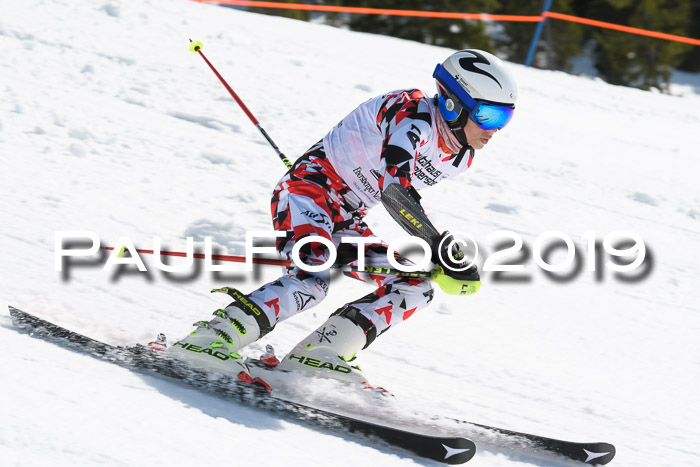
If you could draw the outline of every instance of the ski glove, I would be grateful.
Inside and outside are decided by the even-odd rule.
[[[479,281],[480,278],[477,266],[473,263],[469,268],[464,269],[467,264],[466,258],[458,243],[454,242],[450,251],[448,251],[449,245],[453,242],[454,238],[448,231],[444,231],[441,235],[434,240],[432,246],[432,256],[431,261],[442,268],[445,275],[460,281]]]

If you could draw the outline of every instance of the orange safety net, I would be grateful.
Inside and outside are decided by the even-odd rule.
[[[321,5],[314,5],[248,0],[192,0],[202,3],[282,9],[314,11],[382,15],[404,16],[438,18],[461,19],[469,19],[491,21],[526,22],[540,22],[550,18],[573,22],[640,35],[691,44],[700,46],[700,39],[691,38],[594,20],[549,11],[537,16],[509,15],[495,15],[483,13],[466,13],[386,9]]]
[[[573,22],[630,33],[674,41],[687,43],[695,45],[700,45],[700,40],[686,37],[637,28],[589,19],[553,12],[544,12],[544,16],[556,19]]]
[[[203,3],[211,3],[227,5],[283,9],[315,11],[348,13],[363,14],[406,16],[440,18],[463,19],[470,19],[494,21],[541,22],[542,16],[498,15],[494,15],[483,13],[464,13],[386,9],[335,6],[327,5],[313,5],[247,0],[192,0]]]

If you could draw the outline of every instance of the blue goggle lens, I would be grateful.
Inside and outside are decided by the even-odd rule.
[[[453,101],[455,107],[452,111],[448,111],[445,106],[445,100],[441,95],[439,99],[440,108],[447,121],[456,121],[462,108],[469,112],[469,117],[481,128],[485,130],[500,129],[509,123],[513,116],[514,112],[514,106],[494,104],[488,102],[474,100],[441,65],[442,64],[438,64],[433,75],[444,92],[448,94]],[[452,92],[448,91],[450,88]]]
[[[470,114],[470,118],[481,128],[485,130],[500,129],[506,126],[512,118],[514,113],[514,108],[506,106],[502,106],[485,103],[480,103]]]

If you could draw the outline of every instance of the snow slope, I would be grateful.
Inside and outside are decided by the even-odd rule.
[[[154,235],[169,249],[184,250],[186,236],[213,236],[221,252],[242,254],[246,230],[269,230],[269,195],[285,168],[198,56],[188,53],[188,38],[203,41],[206,53],[290,158],[296,158],[361,101],[395,88],[417,87],[432,93],[431,69],[451,52],[447,49],[179,0],[97,0],[89,2],[26,0],[4,5],[0,23],[0,184],[3,202],[0,206],[0,304],[11,304],[72,329],[117,345],[146,341],[161,331],[175,339],[228,300],[207,291],[225,284],[248,290],[276,276],[277,268],[259,268],[254,274],[194,272],[176,275],[157,271],[153,258],[143,257],[149,271],[102,271],[103,257],[60,274],[54,270],[54,232],[64,230],[96,231],[105,247],[128,235],[138,247],[151,249]],[[502,228],[518,232],[531,249],[536,238],[550,229],[568,233],[581,248],[577,256],[585,260],[584,232],[594,231],[599,240],[614,229],[637,232],[649,247],[648,272],[642,279],[625,282],[604,266],[599,274],[584,269],[566,281],[552,281],[536,265],[530,254],[522,258],[529,281],[504,282],[485,272],[483,289],[473,297],[450,297],[438,291],[432,306],[376,341],[359,359],[371,379],[390,388],[404,405],[422,405],[425,411],[561,438],[612,442],[619,448],[614,466],[699,466],[697,389],[700,384],[700,234],[700,193],[697,188],[700,106],[697,83],[687,83],[685,96],[677,97],[607,85],[601,81],[512,65],[521,87],[518,111],[511,125],[479,152],[469,173],[423,192],[425,208],[439,228],[470,232],[489,253],[496,247],[489,235]],[[153,378],[138,375],[17,333],[6,315],[0,316],[0,389],[0,465],[215,465],[227,463],[266,465],[403,465],[425,461],[317,431]],[[249,351],[254,355],[269,342],[282,354],[344,303],[369,292],[370,287],[339,277],[326,302],[282,325]],[[470,466],[566,465],[484,446]],[[380,207],[367,220],[388,241],[403,234]]]

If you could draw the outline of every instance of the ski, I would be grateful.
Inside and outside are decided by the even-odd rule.
[[[457,419],[448,419],[461,427],[468,429],[470,438],[481,444],[483,436],[484,444],[508,445],[513,449],[538,452],[547,452],[592,465],[604,465],[612,461],[616,453],[615,445],[604,442],[574,442],[557,439],[490,426]]]
[[[82,353],[120,365],[131,370],[168,378],[202,389],[219,396],[286,416],[312,427],[319,427],[344,436],[359,436],[379,447],[385,442],[390,447],[402,449],[421,457],[449,464],[460,464],[469,461],[476,453],[476,445],[469,438],[436,436],[396,428],[342,415],[277,398],[269,394],[263,387],[240,382],[233,376],[214,374],[194,368],[141,345],[127,347],[110,345],[67,329],[10,306],[9,311],[15,327],[37,337]]]
[[[573,442],[505,429],[447,417],[421,414],[422,419],[445,422],[452,426],[450,431],[469,438],[482,447],[493,446],[496,450],[500,449],[534,455],[535,457],[550,456],[562,456],[572,460],[592,465],[603,465],[609,463],[615,456],[615,448],[612,444],[603,442]],[[248,359],[247,363],[250,368],[258,370],[255,374],[259,374],[264,380],[271,381],[270,376],[263,372],[275,373],[275,369],[256,359]]]

